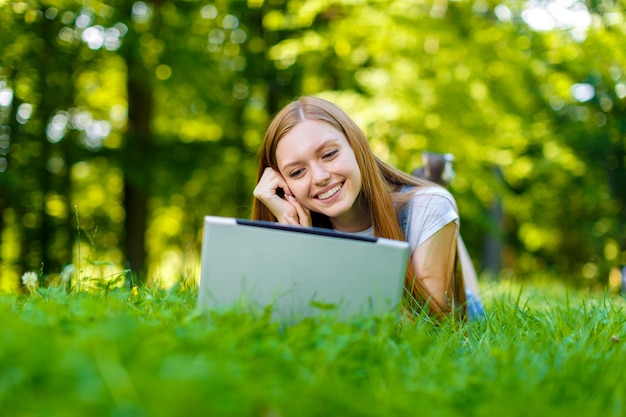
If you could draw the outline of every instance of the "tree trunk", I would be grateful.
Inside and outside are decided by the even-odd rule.
[[[497,279],[502,267],[501,259],[502,253],[502,233],[501,228],[503,223],[504,213],[500,196],[496,193],[489,209],[489,216],[492,227],[490,227],[488,233],[485,237],[483,255],[483,270],[487,275],[493,279]],[[494,176],[499,182],[503,183],[502,174],[499,168],[495,167],[493,169]]]
[[[148,185],[150,156],[152,148],[152,133],[150,125],[152,114],[152,95],[149,72],[139,61],[135,53],[137,45],[132,45],[126,58],[128,75],[127,91],[128,97],[128,128],[126,136],[126,145],[124,149],[124,180],[125,236],[124,246],[129,268],[137,281],[141,282],[144,278],[146,263],[145,237],[147,226],[149,192]]]

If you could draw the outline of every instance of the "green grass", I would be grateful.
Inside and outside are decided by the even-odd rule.
[[[500,285],[487,290],[488,315],[483,321],[465,324],[445,323],[437,328],[422,319],[401,326],[389,319],[365,319],[342,323],[331,320],[306,320],[286,328],[261,316],[234,312],[213,316],[196,311],[195,291],[145,289],[134,294],[120,289],[90,293],[67,294],[56,287],[30,295],[0,295],[0,416],[393,416],[626,416],[626,390],[624,364],[626,357],[626,316],[623,298],[601,294],[567,293],[557,286],[514,288]]]

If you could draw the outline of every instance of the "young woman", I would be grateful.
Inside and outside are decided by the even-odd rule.
[[[271,221],[287,224],[330,228],[343,232],[409,241],[411,250],[405,285],[412,309],[424,309],[438,317],[457,315],[464,318],[466,314],[466,295],[462,274],[458,267],[457,243],[459,235],[459,218],[453,196],[441,186],[406,174],[392,167],[375,157],[362,130],[336,105],[317,97],[301,97],[281,110],[270,124],[261,147],[257,185],[254,191],[253,219]]]

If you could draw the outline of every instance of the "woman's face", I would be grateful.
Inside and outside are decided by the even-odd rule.
[[[363,205],[356,204],[362,185],[361,173],[356,160],[355,155],[344,134],[325,122],[314,120],[305,120],[294,127],[280,140],[276,148],[276,158],[279,170],[290,190],[300,204],[311,210],[328,216],[334,228],[346,231],[363,231],[363,218],[369,223],[369,216],[364,216]],[[366,223],[365,228],[370,226]]]

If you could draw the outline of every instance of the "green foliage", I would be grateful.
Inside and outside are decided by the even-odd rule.
[[[591,23],[583,35],[564,27],[546,31],[533,30],[524,20],[527,2],[456,1],[427,3],[401,0],[355,4],[351,1],[135,1],[97,2],[39,0],[26,2],[0,2],[0,239],[0,288],[15,288],[21,273],[42,267],[51,275],[75,260],[73,210],[78,207],[88,230],[97,227],[103,254],[121,270],[148,265],[147,276],[168,276],[197,268],[202,218],[206,214],[248,217],[256,167],[255,153],[270,118],[282,105],[301,94],[317,94],[337,102],[364,128],[377,155],[408,172],[421,165],[422,151],[454,152],[458,177],[451,187],[459,202],[463,235],[478,266],[494,268],[497,276],[549,274],[587,285],[605,284],[610,269],[626,263],[625,195],[626,57],[624,53],[623,2],[597,1],[586,4]],[[497,243],[498,265],[487,265],[485,239]],[[591,89],[592,96],[576,95],[576,88]]]
[[[241,416],[272,415],[291,416],[344,415],[375,416],[427,414],[437,416],[468,415],[623,416],[625,392],[620,364],[626,351],[626,318],[623,299],[599,294],[583,297],[551,287],[528,287],[522,290],[493,286],[485,320],[468,324],[444,323],[438,327],[419,319],[399,326],[393,319],[340,321],[312,318],[285,328],[265,317],[241,313],[205,314],[196,310],[196,291],[178,287],[167,291],[148,288],[69,294],[57,288],[41,289],[32,296],[0,296],[0,408],[6,416],[46,415],[50,416],[115,415],[202,415]]]

